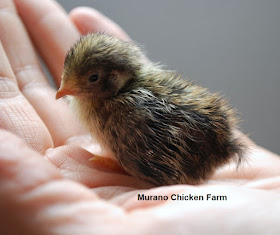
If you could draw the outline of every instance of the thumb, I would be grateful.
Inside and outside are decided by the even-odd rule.
[[[0,130],[0,226],[2,234],[47,234],[51,224],[59,223],[59,220],[65,220],[65,218],[54,217],[50,211],[62,205],[78,202],[82,200],[86,200],[90,201],[98,198],[83,186],[67,180],[63,179],[58,170],[49,162],[45,159],[37,152],[28,147],[23,141],[14,135],[6,131]],[[59,212],[59,210],[54,211]]]

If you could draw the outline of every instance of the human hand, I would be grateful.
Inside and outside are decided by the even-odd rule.
[[[182,185],[154,188],[150,185],[129,176],[106,171],[88,160],[93,154],[87,150],[98,152],[78,123],[64,101],[55,101],[55,91],[48,83],[41,69],[31,42],[20,20],[14,12],[12,0],[6,0],[1,2],[2,13],[0,17],[0,39],[4,48],[0,47],[0,107],[0,127],[20,136],[27,144],[8,132],[1,130],[0,138],[0,230],[6,234],[76,234],[113,233],[118,234],[153,233],[188,232],[203,233],[207,232],[224,233],[232,231],[236,233],[246,232],[265,233],[277,232],[278,218],[272,216],[280,213],[280,206],[278,201],[280,180],[280,160],[276,155],[257,146],[242,134],[239,133],[250,148],[246,157],[247,161],[236,171],[235,167],[229,166],[217,172],[209,182],[198,186]],[[57,84],[59,84],[65,54],[68,49],[78,38],[79,34],[73,23],[73,21],[81,33],[94,32],[100,30],[128,40],[127,36],[119,27],[96,11],[85,8],[79,8],[71,12],[69,20],[62,10],[52,1],[16,0],[19,13],[35,44],[37,49],[49,68]],[[229,199],[223,202],[207,201],[137,201],[138,193],[148,195],[166,195],[177,194],[207,195],[226,195]]]

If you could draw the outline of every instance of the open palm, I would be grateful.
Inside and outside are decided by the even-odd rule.
[[[280,190],[280,159],[274,154],[256,145],[242,134],[238,133],[250,149],[244,162],[237,172],[235,166],[228,166],[220,170],[207,183],[197,186],[181,185],[155,188],[151,185],[127,175],[112,172],[87,160],[100,151],[80,125],[64,100],[55,101],[56,90],[50,86],[38,60],[36,49],[44,60],[54,79],[55,83],[59,85],[65,55],[70,46],[83,34],[90,32],[103,31],[129,41],[128,36],[114,23],[96,11],[88,8],[79,8],[72,12],[69,18],[57,4],[50,0],[39,1],[33,0],[15,0],[18,12],[12,0],[2,0],[0,6],[0,37],[1,41],[0,54],[0,205],[0,229],[8,234],[72,234],[104,234],[161,233],[180,232],[185,234],[189,231],[202,233],[206,231],[227,232],[223,226],[218,226],[217,221],[221,221],[237,231],[245,232],[244,229],[260,233],[264,230],[274,232],[279,228],[273,226],[278,222],[269,217],[272,211],[280,213],[279,194]],[[137,201],[137,194],[151,195],[191,194],[196,195],[227,195],[228,201],[219,203],[215,202],[145,201]],[[259,223],[258,211],[262,211],[262,218],[268,218]]]

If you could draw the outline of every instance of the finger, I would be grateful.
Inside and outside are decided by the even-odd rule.
[[[97,32],[103,32],[110,35],[113,35],[127,41],[131,40],[127,34],[120,28],[121,27],[98,11],[92,8],[86,7],[79,7],[74,9],[68,14],[77,27],[82,35],[84,35],[92,32],[96,33]]]
[[[52,140],[50,134],[47,129],[45,125],[37,114],[33,108],[21,93],[18,89],[17,82],[14,75],[11,67],[8,60],[1,43],[0,44],[0,111],[0,128],[8,130],[16,134],[26,141],[32,148],[42,153],[43,153],[49,148],[53,146]]]
[[[0,38],[3,46],[8,57],[12,67],[15,73],[18,77],[18,84],[20,89],[24,89],[23,87],[30,83],[33,79],[28,76],[22,76],[22,74],[27,73],[31,71],[36,72],[35,76],[40,78],[36,81],[45,82],[47,81],[42,77],[42,73],[40,73],[40,68],[39,61],[37,60],[35,52],[27,35],[16,13],[15,7],[11,0],[1,0],[0,31]]]
[[[73,115],[62,101],[59,102],[55,101],[55,90],[50,87],[42,71],[35,51],[24,26],[16,13],[15,8],[11,0],[3,0],[1,3],[3,9],[7,9],[1,14],[0,27],[0,38],[3,43],[3,45],[6,49],[9,60],[14,71],[21,91],[35,109],[45,124],[52,135],[55,146],[64,144],[67,139],[81,132],[81,129]],[[18,8],[19,12],[24,12],[24,16],[30,20],[35,18],[36,6],[39,4],[32,5],[28,5],[29,1],[18,1]],[[53,50],[56,54],[56,48],[48,47],[48,45],[44,45],[47,50]],[[38,22],[36,29],[40,29],[40,25]],[[36,33],[41,35],[43,30],[36,32]],[[33,11],[27,9],[26,5],[30,7]],[[57,67],[62,67],[58,65],[57,61],[53,61],[53,63],[57,63]],[[49,1],[44,1],[39,3],[42,4]],[[36,23],[32,22],[32,23],[35,27]],[[53,20],[52,25],[56,24]],[[40,40],[45,42],[42,37]]]
[[[53,0],[45,0],[41,1],[33,0],[27,0],[23,1],[19,0],[15,0],[16,5],[19,13],[35,44],[43,58],[56,81],[58,86],[60,83],[64,60],[66,53],[73,44],[79,37],[79,33],[73,23],[69,19],[65,11]]]

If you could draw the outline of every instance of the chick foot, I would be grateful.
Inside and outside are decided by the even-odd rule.
[[[128,174],[119,164],[118,162],[112,159],[104,157],[98,155],[94,155],[94,157],[90,158],[89,161],[93,162],[95,164],[100,167],[105,169],[106,170],[118,173],[124,174]]]

